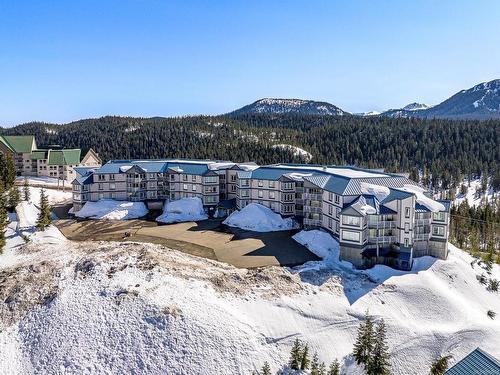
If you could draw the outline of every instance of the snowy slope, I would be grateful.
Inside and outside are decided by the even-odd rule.
[[[246,270],[168,250],[157,245],[129,243],[74,243],[70,241],[28,245],[15,248],[8,264],[4,263],[5,255],[0,255],[0,273],[7,276],[0,291],[0,319],[0,374],[59,373],[242,374],[247,374],[267,360],[275,373],[287,360],[290,347],[296,337],[306,340],[323,361],[341,360],[347,374],[357,373],[349,358],[357,327],[367,309],[377,318],[386,319],[393,374],[427,374],[431,361],[439,355],[451,353],[456,361],[479,345],[496,356],[500,356],[500,320],[492,320],[485,315],[488,309],[500,312],[500,295],[489,291],[475,279],[477,274],[486,273],[467,254],[451,246],[450,257],[446,262],[428,257],[420,258],[411,272],[396,271],[382,265],[365,272],[354,270],[336,261],[336,243],[322,234],[302,232],[298,239],[326,255],[325,261],[311,262],[292,270],[275,267]],[[494,265],[492,277],[500,279],[500,268]],[[9,247],[13,246],[13,239],[9,238]]]
[[[236,115],[240,114],[255,113],[286,114],[285,113],[307,114],[314,115],[331,115],[340,116],[349,114],[333,104],[325,102],[320,102],[311,100],[293,99],[269,98],[264,98],[236,110],[230,113]]]

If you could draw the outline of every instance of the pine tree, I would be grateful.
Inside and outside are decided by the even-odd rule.
[[[20,193],[18,187],[15,185],[14,185],[10,188],[8,198],[8,205],[7,205],[10,210],[14,210],[19,203],[20,199]]]
[[[300,368],[301,370],[305,370],[309,368],[310,363],[309,354],[308,344],[305,344],[303,349],[300,363]]]
[[[1,183],[0,186],[0,252],[1,254],[6,243],[5,232],[6,228],[8,224],[8,217],[6,207],[6,203],[3,185]]]
[[[28,180],[29,179],[25,178],[23,184],[23,200],[28,202],[30,199],[30,190]]]
[[[310,369],[311,367],[310,375],[319,375],[319,361],[318,354],[315,352],[312,359]]]
[[[269,363],[266,361],[265,361],[260,374],[263,375],[271,375],[271,369]]]
[[[36,224],[37,228],[42,231],[44,231],[46,227],[50,225],[51,221],[51,217],[50,208],[49,204],[48,199],[43,188],[42,188],[40,192],[40,210]]]
[[[437,359],[436,361],[432,363],[430,371],[432,375],[443,375],[448,368],[449,364],[449,360],[453,357],[451,355],[447,355]]]
[[[367,366],[370,360],[371,353],[373,349],[374,345],[374,330],[373,319],[367,311],[365,315],[365,319],[358,328],[358,331],[356,341],[354,345],[353,355],[358,365],[361,364]]]
[[[331,364],[329,368],[328,375],[340,375],[340,365],[338,360],[336,358]]]
[[[293,345],[291,350],[290,355],[289,365],[291,369],[296,370],[300,370],[300,366],[302,357],[302,345],[301,341],[297,338],[296,338]]]
[[[0,153],[0,182],[5,190],[9,189],[14,183],[16,174],[15,170],[15,166],[13,160],[11,156],[6,154]]]
[[[368,375],[387,375],[390,373],[389,370],[390,365],[389,358],[389,353],[386,341],[386,328],[385,323],[382,318],[375,328],[375,337],[373,349],[370,355],[370,359],[366,368]]]

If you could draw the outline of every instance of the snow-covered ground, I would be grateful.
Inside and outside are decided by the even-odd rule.
[[[52,226],[50,231],[34,233],[36,240],[24,245],[14,230],[8,231],[7,248],[0,257],[0,273],[2,280],[0,291],[0,374],[126,373],[173,374],[248,374],[268,360],[274,373],[287,361],[292,343],[296,337],[308,342],[311,352],[317,351],[321,361],[341,360],[346,374],[359,373],[349,357],[359,323],[367,309],[376,319],[384,318],[386,322],[393,374],[428,374],[430,362],[440,355],[452,353],[454,362],[478,346],[500,358],[500,319],[491,320],[486,314],[489,309],[500,313],[500,296],[477,281],[476,276],[481,274],[500,279],[500,268],[494,264],[491,276],[467,254],[450,245],[450,255],[447,261],[426,257],[418,259],[412,272],[402,272],[381,265],[367,271],[354,270],[348,263],[338,261],[338,244],[324,231],[301,231],[294,238],[325,259],[292,269],[275,267],[247,270],[181,253],[154,244],[101,242],[79,243],[66,240]],[[16,217],[11,215],[13,229]]]
[[[74,215],[80,218],[85,218],[105,220],[128,220],[143,217],[148,214],[148,210],[143,202],[118,201],[109,199],[105,199],[95,202],[88,202]]]
[[[250,203],[241,210],[233,212],[223,223],[229,226],[257,232],[267,232],[287,230],[298,228],[298,224],[291,218],[283,218],[278,214],[274,213],[271,209],[256,203]]]
[[[291,151],[294,156],[298,156],[302,158],[306,161],[310,161],[312,158],[312,154],[305,150],[297,146],[295,146],[287,144],[277,144],[272,146],[272,148],[276,148]]]
[[[468,202],[469,206],[473,206],[475,207],[479,206],[484,202],[491,202],[495,197],[500,195],[500,193],[494,193],[492,189],[488,189],[485,194],[480,194],[481,186],[481,179],[471,180],[470,184],[466,181],[463,182],[464,185],[468,187],[466,195],[460,193],[460,187],[457,188],[456,197],[454,203],[457,205],[461,204],[465,200]]]
[[[163,223],[171,223],[195,221],[206,220],[208,217],[203,208],[203,204],[200,198],[196,197],[189,197],[165,203],[162,215],[156,218],[156,221]]]
[[[19,176],[15,178],[18,182],[19,183],[23,183],[25,179],[27,179],[29,183],[30,186],[45,186],[62,187],[63,185],[63,181],[53,177],[43,176],[38,177],[36,176],[31,176],[25,177],[23,176]],[[68,182],[66,180],[64,184],[65,188],[71,189],[72,185]]]

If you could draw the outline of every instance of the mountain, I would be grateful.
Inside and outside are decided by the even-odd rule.
[[[473,120],[483,120],[495,118],[500,118],[500,78],[489,82],[479,84],[469,89],[463,90],[457,93],[441,103],[431,107],[424,104],[414,103],[408,105],[400,109],[391,109],[382,113],[383,116],[395,118],[402,118],[416,117],[423,118],[439,118]]]
[[[324,115],[341,116],[349,113],[344,111],[336,106],[326,102],[320,102],[311,100],[293,99],[265,98],[245,106],[230,113],[230,115],[234,115],[254,113],[281,114],[289,113],[313,115]]]
[[[418,111],[418,116],[433,118],[475,119],[479,119],[500,118],[500,78],[492,81],[479,84],[469,89],[461,91],[451,97],[443,102],[433,107],[423,111]]]
[[[364,117],[377,116],[381,114],[380,112],[376,111],[370,111],[366,112],[354,113],[354,115]]]

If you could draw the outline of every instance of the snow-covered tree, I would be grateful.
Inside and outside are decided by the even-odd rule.
[[[328,375],[340,375],[340,365],[338,360],[336,358],[331,364],[329,368]]]
[[[311,364],[310,366],[311,372],[310,370],[310,375],[319,375],[319,365],[320,365],[319,361],[318,354],[315,352],[312,358]]]
[[[271,375],[271,369],[269,363],[266,361],[265,361],[260,373],[260,375]]]
[[[290,354],[289,365],[291,369],[296,370],[300,370],[301,361],[302,359],[302,345],[301,341],[297,338],[296,338],[292,347]]]
[[[304,370],[308,369],[310,364],[309,353],[308,344],[306,343],[303,348],[302,353],[300,365],[300,369],[303,370]]]
[[[28,180],[25,177],[23,184],[23,200],[28,201],[30,200],[30,192]]]

